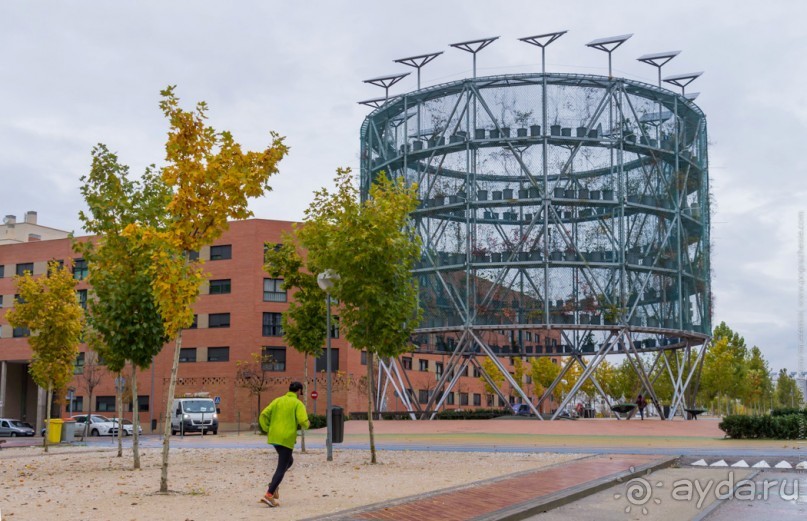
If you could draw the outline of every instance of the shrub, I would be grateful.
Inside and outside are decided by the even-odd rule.
[[[784,416],[788,415],[797,414],[807,416],[807,408],[803,409],[786,407],[787,408],[776,408],[771,410],[771,416]]]
[[[784,415],[758,416],[730,415],[723,418],[718,427],[725,432],[728,437],[735,439],[757,439],[761,438],[778,439],[807,439],[807,415],[797,413]]]

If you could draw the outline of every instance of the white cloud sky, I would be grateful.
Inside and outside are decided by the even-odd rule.
[[[502,37],[479,55],[478,75],[534,71],[540,66],[537,49],[517,41],[518,37],[565,29],[570,32],[549,48],[547,61],[550,72],[607,73],[606,56],[583,45],[594,38],[629,33],[636,35],[614,54],[614,74],[654,83],[656,70],[635,61],[640,54],[677,49],[683,52],[664,69],[664,73],[706,71],[688,90],[701,92],[697,101],[709,119],[711,187],[717,204],[713,222],[716,322],[723,320],[764,351],[773,368],[796,368],[797,275],[796,270],[797,212],[805,208],[807,162],[803,153],[807,110],[804,22],[807,17],[807,3],[799,0],[760,3],[723,0],[666,3],[623,1],[411,1],[400,3],[361,0],[304,2],[256,1],[45,1],[0,3],[0,205],[4,215],[38,210],[41,224],[79,231],[79,177],[88,171],[92,145],[104,141],[135,172],[161,160],[166,127],[157,105],[161,88],[174,83],[185,102],[208,101],[213,126],[231,130],[244,145],[255,148],[266,145],[270,129],[284,134],[293,150],[272,182],[275,191],[253,205],[256,217],[299,221],[314,189],[329,184],[336,166],[357,166],[359,128],[367,110],[355,102],[383,94],[361,80],[404,69],[394,59],[432,51],[446,52],[423,70],[423,86],[468,76],[471,68],[470,55],[448,48],[448,43],[490,36]],[[401,90],[414,89],[414,74],[401,83]]]

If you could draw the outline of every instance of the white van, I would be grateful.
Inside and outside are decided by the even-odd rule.
[[[218,430],[218,412],[214,400],[210,398],[180,398],[174,400],[172,409],[171,422],[171,432],[173,436],[179,433],[199,432],[203,435],[210,431],[215,435]]]

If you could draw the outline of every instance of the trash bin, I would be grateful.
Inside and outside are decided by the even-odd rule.
[[[76,420],[63,420],[61,432],[61,441],[69,443],[75,441]]]
[[[342,408],[334,405],[331,409],[332,443],[342,443],[344,436],[344,412]]]
[[[663,417],[664,419],[668,419],[670,414],[670,405],[663,405],[662,407]]]
[[[595,418],[595,412],[593,407],[586,406],[584,410],[584,418]]]
[[[63,420],[57,418],[54,418],[46,420],[47,428],[46,434],[47,434],[48,443],[52,444],[56,444],[60,443]]]

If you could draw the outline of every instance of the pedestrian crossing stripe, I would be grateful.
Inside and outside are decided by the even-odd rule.
[[[704,459],[701,459],[697,461],[691,464],[694,466],[708,466],[708,465]]]
[[[711,464],[710,466],[713,467],[727,467],[728,465],[725,460],[721,460],[723,459]]]
[[[764,460],[761,461],[753,465],[752,468],[770,468],[770,465]]]
[[[741,460],[731,465],[731,467],[742,468],[747,468],[749,467],[748,463],[744,460]]]
[[[774,468],[786,468],[788,469],[793,468],[791,464],[783,460],[776,464]]]

